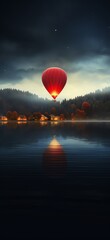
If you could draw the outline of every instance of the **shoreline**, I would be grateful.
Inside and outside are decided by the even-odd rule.
[[[70,122],[71,123],[84,122],[84,123],[91,122],[91,123],[94,122],[92,123],[97,122],[110,122],[110,119],[85,119],[81,120],[46,120],[48,121],[44,120],[38,121],[40,120],[36,121],[31,121],[25,120],[27,121],[19,120],[20,121],[14,120],[0,120],[0,123],[19,123],[17,124],[22,123],[42,123],[40,122],[47,123],[52,122],[52,123],[56,122],[61,123],[69,123]]]

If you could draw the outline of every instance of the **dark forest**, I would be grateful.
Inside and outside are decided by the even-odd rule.
[[[55,102],[47,99],[39,98],[38,95],[32,94],[28,92],[24,92],[19,90],[13,89],[6,89],[0,90],[0,115],[6,115],[9,111],[13,112],[13,111],[18,113],[16,114],[23,114],[28,117],[29,116],[37,115],[42,114],[48,116],[51,114],[60,116],[61,115],[63,119],[73,119],[71,118],[78,119],[88,118],[93,119],[110,119],[110,87],[106,88],[105,87],[102,91],[98,90],[92,93],[87,94],[83,96],[79,96],[75,98],[67,100],[65,99],[61,102],[57,101]],[[88,102],[88,107],[84,106],[85,101],[87,104]]]

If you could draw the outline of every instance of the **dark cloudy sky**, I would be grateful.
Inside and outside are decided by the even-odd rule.
[[[41,1],[43,0],[35,1],[14,1],[4,0],[0,6],[0,88],[15,88],[32,92],[44,97],[51,99],[50,95],[46,91],[42,84],[41,77],[42,71],[51,66],[57,66],[63,68],[68,73],[68,82],[58,99],[70,98],[103,88],[110,85],[110,5],[109,1],[95,1],[71,0]]]

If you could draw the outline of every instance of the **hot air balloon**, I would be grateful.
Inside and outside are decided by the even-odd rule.
[[[63,89],[65,85],[67,80],[67,76],[66,72],[62,69],[57,67],[50,67],[52,68],[48,68],[43,72],[42,76],[42,80],[43,84],[46,89],[50,94],[53,98],[55,100],[56,98],[62,90]]]

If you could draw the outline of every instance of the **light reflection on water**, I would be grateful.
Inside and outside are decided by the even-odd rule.
[[[43,154],[43,166],[44,170],[48,175],[55,176],[55,175],[60,177],[64,174],[65,174],[67,162],[66,161],[66,156],[62,146],[61,145],[55,137],[53,137],[53,138],[50,142],[48,146],[45,150]]]
[[[28,217],[28,216],[37,218],[50,216],[56,218],[63,216],[66,220],[71,216],[75,222],[78,218],[85,222],[92,221],[96,223],[102,221],[102,223],[107,222],[110,216],[110,151],[110,123],[62,123],[55,122],[46,123],[42,122],[40,123],[29,123],[23,124],[11,123],[0,126],[0,176],[1,198],[0,206],[2,206],[2,214],[6,217],[12,215],[18,216],[19,210],[21,215]]]
[[[65,169],[67,165],[70,172],[75,170],[72,167],[76,161],[78,163],[85,162],[92,163],[100,161],[108,161],[110,153],[110,139],[109,137],[110,123],[86,123],[82,122],[76,123],[63,123],[53,122],[27,123],[19,124],[10,122],[5,125],[0,126],[0,131],[1,135],[0,142],[1,167],[5,158],[9,160],[14,159],[14,161],[18,166],[20,162],[25,168],[26,160],[28,160],[36,169],[38,164],[40,167],[39,172],[43,171],[44,174],[44,167],[41,167],[44,165],[46,170],[47,168],[52,172],[51,177],[56,169],[56,164],[60,168],[59,173],[61,169],[61,164]]]

